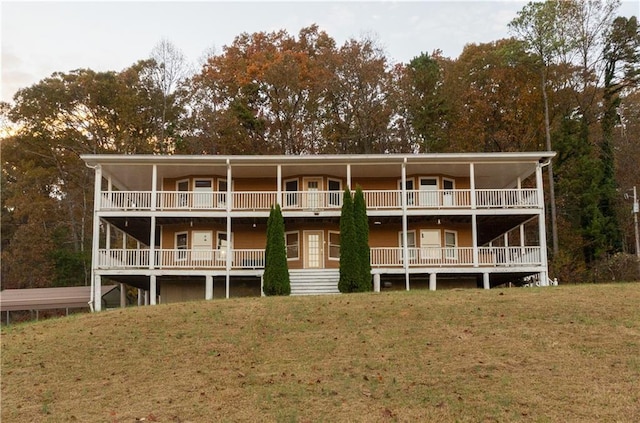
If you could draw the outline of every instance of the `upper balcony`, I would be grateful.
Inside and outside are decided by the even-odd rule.
[[[258,191],[232,192],[230,196],[225,192],[160,191],[155,193],[155,199],[152,191],[103,191],[100,196],[101,201],[97,209],[101,211],[222,211],[269,211],[270,207],[278,202],[278,191]],[[408,210],[414,209],[425,210],[454,209],[491,209],[518,208],[523,209],[542,208],[542,203],[537,189],[527,188],[515,189],[477,189],[473,191],[468,189],[430,190],[406,190],[404,204]],[[343,191],[282,191],[280,201],[283,211],[339,211],[342,205]],[[368,210],[403,210],[403,190],[363,190]]]

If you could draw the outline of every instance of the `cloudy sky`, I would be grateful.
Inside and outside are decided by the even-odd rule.
[[[509,36],[507,25],[527,2],[514,0],[502,1],[290,1],[284,2],[262,1],[176,1],[100,2],[78,1],[60,2],[56,1],[34,2],[4,0],[0,3],[1,23],[1,100],[10,101],[17,89],[29,86],[57,71],[66,72],[79,68],[89,68],[98,71],[112,70],[119,71],[150,55],[151,50],[161,39],[167,39],[182,51],[195,67],[207,51],[221,52],[238,34],[284,29],[295,35],[301,28],[316,23],[340,44],[351,37],[374,36],[393,62],[406,62],[422,52],[430,52],[440,48],[447,57],[457,57],[466,44],[494,41]],[[625,16],[640,15],[640,0],[623,1],[620,14]]]

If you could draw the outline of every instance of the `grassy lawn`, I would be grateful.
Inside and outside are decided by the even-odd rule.
[[[640,422],[640,283],[490,290],[420,291],[312,297],[233,299],[132,308],[11,326],[2,330],[1,422],[132,422],[138,420],[168,422],[246,421],[319,422],[352,421],[429,421]]]

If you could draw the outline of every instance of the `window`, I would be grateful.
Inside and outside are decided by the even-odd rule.
[[[285,239],[287,256],[287,260],[299,260],[299,232],[295,232],[289,232],[285,233]]]
[[[290,207],[298,207],[298,193],[297,195],[298,187],[298,179],[293,179],[285,181],[285,198],[284,205]]]
[[[456,205],[455,202],[454,192],[455,186],[455,181],[451,179],[443,178],[442,181],[444,193],[443,191],[443,206],[452,206]]]
[[[175,233],[175,245],[176,251],[176,260],[186,260],[187,256],[188,242],[188,233],[186,232]]]
[[[329,234],[329,260],[339,260],[340,256],[340,233],[338,232],[329,231],[328,236]]]
[[[216,241],[216,259],[220,261],[226,261],[227,255],[227,249],[228,245],[227,232],[217,232]]]
[[[407,238],[408,256],[410,261],[415,259],[417,257],[416,240],[416,234],[415,229],[411,231],[407,231]],[[403,250],[404,245],[403,232],[398,232],[399,240],[399,245],[402,250],[400,253],[400,257],[404,258],[404,248]]]
[[[445,258],[450,259],[457,260],[458,256],[457,247],[457,232],[453,231],[445,231]]]
[[[341,185],[341,181],[333,179],[328,179],[329,203],[329,207],[341,207],[341,192],[342,190]]]
[[[413,178],[407,178],[405,182],[405,188],[407,192],[406,195],[406,206],[410,206],[414,205],[414,182]],[[398,179],[398,190],[402,191],[402,181]],[[400,200],[398,205],[402,205],[402,204],[401,200]],[[398,199],[401,199],[400,195]]]
[[[217,192],[218,190],[217,198],[217,207],[220,208],[226,208],[226,204],[227,190],[228,189],[227,182],[225,179],[218,179],[217,184]]]
[[[176,182],[176,191],[178,191],[177,204],[178,207],[188,207],[188,196],[187,192],[189,191],[189,179],[185,180],[180,180]]]

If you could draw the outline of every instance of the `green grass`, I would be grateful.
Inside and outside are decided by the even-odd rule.
[[[11,326],[2,330],[2,422],[32,422],[130,422],[139,419],[167,422],[235,421],[316,422],[355,421],[493,421],[574,422],[640,421],[640,283],[570,286],[531,289],[422,291],[311,297],[233,299],[133,308]]]

